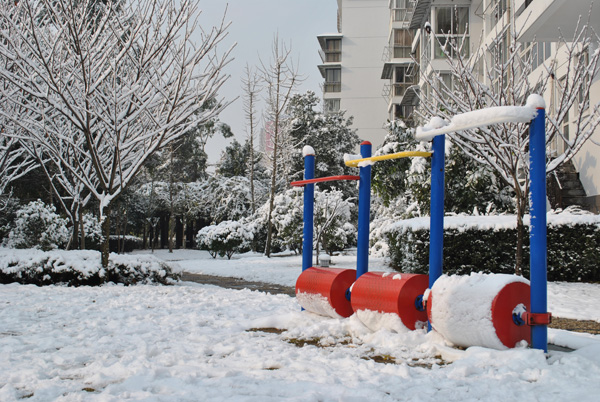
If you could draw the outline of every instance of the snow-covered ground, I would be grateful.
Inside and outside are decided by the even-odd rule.
[[[61,401],[186,401],[217,400],[248,401],[361,401],[365,400],[528,401],[596,401],[600,392],[600,336],[570,334],[552,329],[549,338],[579,348],[571,353],[551,351],[547,357],[539,350],[519,349],[499,351],[476,347],[460,350],[449,347],[437,335],[420,331],[401,333],[368,330],[354,317],[338,320],[300,312],[294,298],[247,290],[231,290],[205,285],[182,283],[173,286],[40,287],[17,285],[0,285],[0,400]],[[170,254],[161,251],[154,254],[162,258],[175,261],[187,271],[293,285],[300,269],[300,257],[276,257],[269,259],[254,255],[235,256],[231,261],[211,259],[206,252],[180,251]],[[555,283],[549,286],[549,308],[556,316],[600,320],[594,309],[600,302],[600,285]],[[335,266],[353,267],[353,256],[333,257]],[[251,329],[270,327],[284,329],[280,334]],[[374,260],[371,269],[381,269],[385,262]]]

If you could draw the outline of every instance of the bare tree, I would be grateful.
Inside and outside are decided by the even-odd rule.
[[[254,215],[256,210],[255,201],[254,181],[255,177],[254,171],[255,165],[255,134],[258,122],[257,113],[257,104],[260,91],[260,79],[257,73],[246,64],[242,81],[242,88],[244,92],[243,105],[245,115],[247,123],[247,128],[246,128],[249,144],[249,169],[251,192],[251,210]]]
[[[559,54],[545,64],[545,71],[532,83],[532,52],[528,52],[517,40],[519,34],[513,25],[508,31],[484,50],[481,49],[467,57],[467,49],[459,45],[468,41],[454,41],[448,37],[440,45],[446,53],[451,75],[451,81],[437,73],[421,77],[431,90],[431,96],[422,96],[419,111],[421,118],[440,116],[450,120],[453,115],[487,107],[509,105],[523,105],[528,95],[534,93],[542,94],[557,85],[559,95],[550,102],[546,123],[546,141],[547,147],[557,140],[564,142],[564,152],[548,161],[546,171],[550,172],[573,157],[600,124],[600,114],[599,105],[590,106],[580,99],[588,99],[592,81],[598,72],[600,56],[598,51],[599,37],[586,26],[581,27],[572,41],[561,40],[556,44]],[[528,207],[529,177],[528,151],[529,147],[528,124],[507,123],[453,133],[451,140],[474,159],[492,168],[515,193],[517,225],[516,273],[521,275],[522,253],[525,230],[523,219]],[[574,112],[575,129],[568,135],[563,129],[561,124],[567,117],[570,110]],[[566,60],[565,64],[559,64],[559,60]],[[428,69],[423,65],[422,72]]]
[[[39,166],[34,159],[30,157],[20,145],[16,139],[5,135],[6,126],[1,126],[0,131],[0,211],[5,208],[10,198],[11,191],[9,189],[10,183],[22,177],[32,170]]]
[[[221,73],[232,49],[219,54],[216,47],[226,37],[228,24],[223,23],[206,31],[199,26],[197,0],[146,0],[124,3],[117,0],[99,3],[94,0],[21,0],[17,4],[4,2],[0,9],[0,56],[12,62],[10,68],[0,68],[0,77],[10,83],[13,89],[0,92],[1,101],[20,105],[26,111],[17,119],[0,111],[5,118],[12,118],[27,134],[27,140],[37,143],[77,180],[81,181],[98,201],[105,239],[102,250],[102,264],[107,266],[110,205],[130,183],[148,158],[155,152],[179,137],[192,127],[217,115],[228,103],[215,102],[211,108],[202,109],[228,78]],[[66,151],[73,153],[73,158],[65,158]],[[193,35],[199,35],[198,43],[193,40]]]
[[[266,95],[265,130],[267,134],[267,153],[271,163],[271,183],[269,205],[269,212],[267,220],[267,237],[265,251],[265,256],[270,257],[272,241],[273,224],[271,215],[273,211],[275,194],[277,189],[277,180],[280,173],[280,165],[285,155],[284,150],[286,138],[284,113],[292,96],[294,90],[300,82],[298,71],[291,58],[291,48],[280,41],[278,35],[274,36],[272,47],[272,51],[270,64],[266,65],[261,61],[260,72],[266,87]]]

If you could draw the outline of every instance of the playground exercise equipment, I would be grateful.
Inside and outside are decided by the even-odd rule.
[[[525,106],[507,106],[483,109],[454,116],[449,123],[434,117],[429,124],[417,129],[416,140],[425,141],[432,140],[432,152],[404,152],[381,156],[371,156],[371,145],[368,141],[361,144],[361,158],[346,161],[346,165],[360,168],[359,176],[337,176],[314,179],[314,150],[309,146],[304,148],[305,168],[305,180],[290,183],[294,186],[304,186],[304,219],[302,271],[296,283],[296,295],[301,306],[308,311],[337,318],[355,314],[368,328],[377,329],[390,323],[393,329],[404,327],[412,330],[419,327],[428,319],[428,329],[434,329],[452,343],[462,346],[482,346],[496,348],[512,347],[524,340],[535,348],[547,351],[547,326],[551,320],[551,314],[547,312],[547,256],[546,228],[545,145],[545,107],[543,99],[537,95],[530,95]],[[530,246],[530,282],[518,276],[500,275],[442,276],[443,250],[445,134],[466,129],[508,122],[530,123],[530,213],[531,217]],[[415,156],[432,157],[429,275],[377,273],[368,273],[368,263],[371,166],[375,161]],[[357,258],[356,269],[312,267],[314,183],[335,180],[357,180],[359,184]]]

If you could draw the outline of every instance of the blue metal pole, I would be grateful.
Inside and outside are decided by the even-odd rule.
[[[432,172],[431,177],[430,223],[430,242],[429,265],[429,287],[431,288],[437,279],[442,275],[443,267],[443,235],[444,213],[445,150],[445,134],[434,137],[432,146],[433,150],[431,165]]]
[[[445,134],[434,137],[432,145],[433,153],[431,163],[431,188],[430,211],[430,239],[429,262],[429,288],[431,289],[438,278],[442,275],[443,269],[443,246],[444,212],[445,172]],[[429,322],[428,330],[432,329]]]
[[[530,205],[530,275],[531,297],[531,312],[535,314],[547,314],[547,229],[546,206],[546,182],[545,127],[545,112],[544,108],[538,108],[538,112],[530,126],[530,194],[531,198]],[[547,353],[547,325],[532,325],[532,348],[542,349]]]
[[[314,184],[306,184],[304,187],[303,232],[302,263],[302,272],[312,266],[313,244],[314,207]],[[314,178],[315,166],[315,154],[306,154],[304,161],[304,179],[306,180]]]
[[[371,165],[360,167],[360,173],[358,211],[358,224],[357,247],[357,266],[356,279],[368,271],[369,237],[370,205],[371,179]],[[367,158],[371,156],[372,148],[372,143],[365,141],[361,143],[360,151],[363,158]]]

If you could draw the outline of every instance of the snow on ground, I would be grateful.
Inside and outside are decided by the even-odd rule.
[[[185,284],[171,287],[153,286],[79,288],[2,285],[0,295],[0,312],[2,329],[0,333],[0,401],[10,401],[25,398],[32,401],[123,401],[127,400],[166,401],[223,400],[248,401],[273,401],[285,399],[302,401],[415,400],[473,401],[478,400],[595,400],[600,389],[600,342],[573,353],[551,352],[548,361],[541,351],[524,349],[497,351],[481,348],[471,348],[464,351],[449,348],[433,335],[420,332],[397,334],[384,331],[370,332],[355,319],[337,320],[300,312],[293,298],[246,290],[238,291],[200,285]],[[295,346],[289,340],[318,338],[325,346]],[[253,327],[273,327],[288,328],[283,334],[247,331]],[[376,356],[393,356],[399,364],[384,364],[370,360]]]
[[[547,359],[540,350],[522,349],[498,351],[477,347],[462,350],[450,348],[436,334],[419,331],[395,333],[384,330],[370,332],[355,318],[331,319],[300,311],[293,297],[246,290],[231,290],[205,285],[181,283],[174,286],[114,286],[69,288],[60,286],[0,285],[0,401],[61,401],[222,401],[361,401],[365,400],[526,401],[596,401],[600,388],[600,337],[550,332],[553,338],[580,339],[579,350],[569,353],[551,351]],[[234,261],[205,259],[199,252],[185,251],[168,256],[183,266],[201,266],[195,272],[235,271],[237,277],[245,277],[247,269],[252,279],[259,280],[285,276],[278,271],[298,270],[297,257],[265,259],[250,255],[237,256]],[[565,311],[577,311],[576,304],[582,295],[598,306],[597,285],[578,287],[574,284],[556,284],[550,287],[550,296],[557,296],[566,303]],[[249,330],[268,327],[286,329],[281,334]],[[266,276],[256,273],[261,266],[269,272]],[[306,344],[306,340],[319,341],[319,345]],[[389,361],[393,358],[396,364],[386,364],[376,361]]]

